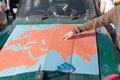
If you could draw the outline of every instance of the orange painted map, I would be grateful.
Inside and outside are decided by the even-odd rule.
[[[1,77],[18,74],[21,73],[36,71],[38,71],[40,64],[42,70],[52,71],[56,71],[76,73],[89,74],[93,74],[97,75],[99,74],[98,63],[98,58],[96,42],[96,38],[95,31],[93,30],[84,32],[74,36],[73,38],[68,40],[60,39],[59,38],[69,31],[74,27],[76,27],[76,25],[74,24],[42,24],[40,25],[17,25],[9,37],[2,49],[0,53],[0,77]]]

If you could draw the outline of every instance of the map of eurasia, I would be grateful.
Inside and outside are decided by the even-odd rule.
[[[2,49],[0,53],[0,71],[1,71],[8,68],[23,66],[27,66],[25,67],[28,68],[34,65],[39,61],[40,61],[41,57],[46,55],[51,51],[55,51],[60,56],[63,61],[67,61],[69,57],[73,55],[77,55],[83,60],[85,64],[92,61],[92,57],[91,59],[90,55],[97,55],[96,40],[95,34],[94,30],[84,32],[74,36],[73,38],[68,40],[60,39],[58,39],[77,25],[73,24],[50,24],[44,25],[44,24],[42,25],[17,25],[15,29],[13,31],[9,38]],[[49,58],[56,60],[58,58],[56,57],[49,56]],[[3,62],[4,60],[4,64]]]

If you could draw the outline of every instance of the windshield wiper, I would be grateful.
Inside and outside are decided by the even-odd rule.
[[[50,18],[47,16],[43,17],[40,19],[43,20]]]
[[[79,19],[79,17],[72,17],[72,21],[73,20]]]

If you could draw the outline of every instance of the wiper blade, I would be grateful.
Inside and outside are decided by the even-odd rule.
[[[40,19],[43,20],[50,18],[47,16],[43,17]]]
[[[72,17],[72,21],[73,20],[79,19],[79,17]]]

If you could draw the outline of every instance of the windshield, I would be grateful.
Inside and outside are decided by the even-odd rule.
[[[21,0],[20,3],[18,10],[18,12],[17,16],[20,17],[38,18],[43,17],[54,17],[52,16],[56,17],[60,16],[69,17],[82,17],[80,18],[85,17],[89,17],[87,18],[95,17],[96,15],[94,3],[94,0]]]

